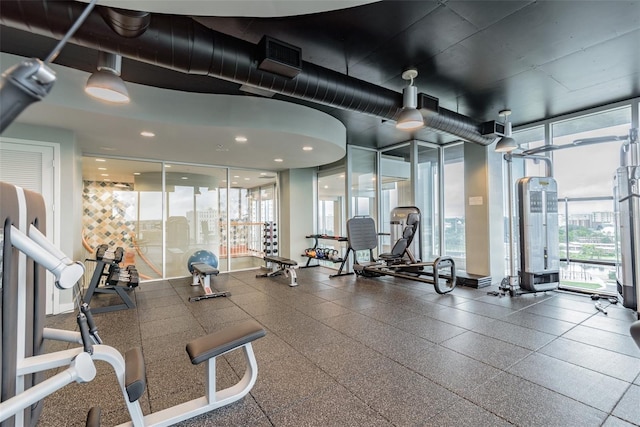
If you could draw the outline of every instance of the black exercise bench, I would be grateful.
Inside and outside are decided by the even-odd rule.
[[[189,298],[189,302],[199,301],[205,299],[221,297],[227,297],[231,295],[229,292],[218,292],[213,290],[211,286],[210,279],[211,276],[217,276],[220,271],[207,264],[197,262],[191,264],[193,280],[191,286],[200,286],[204,289],[204,294],[199,296]]]
[[[296,261],[287,258],[276,256],[265,256],[264,259],[267,265],[271,264],[272,271],[264,274],[256,275],[256,277],[271,277],[283,274],[291,279],[289,286],[293,287],[298,285],[297,278],[295,270],[298,264]]]

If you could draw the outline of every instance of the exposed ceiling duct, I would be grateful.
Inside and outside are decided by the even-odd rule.
[[[388,120],[396,120],[401,111],[403,94],[303,61],[301,71],[295,78],[291,79],[258,69],[256,63],[257,45],[211,30],[189,17],[165,15],[150,15],[150,20],[143,14],[138,17],[123,15],[122,11],[114,12],[95,10],[69,41],[82,46],[117,54],[130,59],[190,74],[206,75],[337,108],[354,111],[379,117]],[[83,11],[84,4],[71,1],[3,1],[0,21],[2,25],[57,39],[61,38]],[[483,145],[490,145],[496,138],[482,135],[479,131],[479,123],[470,118],[440,107],[431,109],[422,106],[421,111],[425,118],[425,125],[433,130],[450,134],[465,140]],[[139,34],[134,38],[114,34],[113,27],[123,27],[115,22],[105,22],[123,16],[130,18],[125,22],[141,24],[136,28],[126,30],[126,35]]]

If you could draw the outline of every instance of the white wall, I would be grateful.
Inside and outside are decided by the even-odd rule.
[[[60,187],[54,189],[58,203],[56,207],[59,219],[59,248],[73,259],[80,260],[83,255],[81,241],[82,223],[81,219],[82,209],[82,180],[81,157],[74,133],[68,130],[52,127],[14,123],[3,132],[2,136],[18,140],[37,141],[58,144],[60,149],[59,170],[55,171],[59,178]],[[63,311],[74,309],[72,289],[59,292],[59,308]]]
[[[280,174],[280,224],[278,224],[279,235],[280,255],[295,260],[300,264],[307,261],[301,256],[306,248],[310,247],[310,240],[304,237],[314,233],[314,190],[313,185],[316,168],[306,168],[304,169],[291,169]]]
[[[504,260],[505,256],[504,243],[503,196],[502,181],[502,155],[494,151],[494,146],[482,146],[477,144],[467,143],[464,148],[465,210],[465,219],[466,271],[471,274],[475,274],[483,276],[491,276],[492,283],[499,283],[504,275]]]

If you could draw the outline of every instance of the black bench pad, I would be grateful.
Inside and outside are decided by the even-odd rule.
[[[196,365],[213,357],[262,337],[267,333],[258,322],[250,320],[241,324],[229,327],[205,336],[197,338],[187,344],[186,350],[191,360],[192,364]]]
[[[127,393],[130,402],[135,402],[141,397],[145,390],[146,386],[146,373],[142,351],[140,347],[135,347],[125,352],[125,386]]]
[[[289,266],[295,266],[299,264],[295,261],[287,258],[275,256],[266,256],[265,255],[264,260],[269,262],[273,262],[284,265]]]
[[[194,270],[200,274],[207,275],[218,275],[220,271],[216,269],[207,264],[203,263],[192,263],[191,266]]]

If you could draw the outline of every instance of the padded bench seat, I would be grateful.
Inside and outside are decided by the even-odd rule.
[[[229,327],[205,336],[197,338],[187,344],[186,350],[191,360],[192,364],[197,365],[209,359],[246,344],[264,336],[266,333],[259,323],[251,320],[238,325]]]
[[[210,266],[210,265],[203,263],[192,263],[191,266],[198,274],[207,275],[205,276],[213,275],[217,275],[219,274],[219,270]]]
[[[297,286],[297,276],[295,270],[298,264],[295,260],[277,256],[265,256],[264,258],[265,262],[272,264],[272,271],[264,274],[258,275],[255,277],[272,277],[281,274],[283,274],[291,279],[290,283],[290,287]]]

